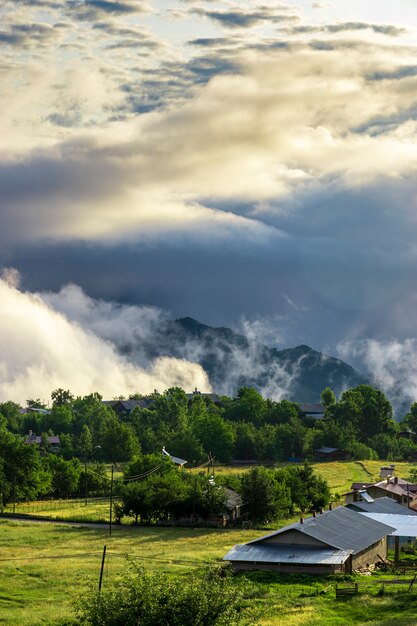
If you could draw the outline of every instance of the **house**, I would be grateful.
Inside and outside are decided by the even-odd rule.
[[[329,461],[344,461],[348,459],[348,454],[346,451],[336,448],[324,446],[314,450],[314,454],[317,459]]]
[[[139,400],[120,400],[102,401],[103,406],[108,406],[114,410],[119,417],[128,417],[135,407],[143,408],[150,408],[154,400],[150,397],[144,397]]]
[[[51,436],[47,436],[46,438],[52,452],[57,452],[60,448],[60,438],[56,434]],[[42,436],[38,436],[30,430],[28,435],[25,441],[25,444],[29,444],[42,445]]]
[[[199,391],[197,387],[195,387],[194,391],[191,393],[186,393],[186,394],[189,401],[190,403],[196,395],[203,397],[203,399],[207,399],[211,400],[214,404],[220,405],[221,403],[221,399],[219,395],[214,393],[206,393]]]
[[[385,514],[417,516],[417,512],[410,508],[403,506],[395,500],[386,496],[380,498],[368,500],[362,499],[346,505],[350,509],[359,512]]]
[[[352,572],[363,567],[371,567],[387,556],[387,536],[396,530],[393,527],[368,518],[345,507],[339,507],[326,512],[284,527],[277,531],[245,544],[234,546],[222,560],[229,561],[235,570],[269,570],[292,573],[304,573],[321,575]]]
[[[318,420],[323,419],[325,412],[325,408],[323,404],[319,403],[300,403],[299,407],[302,418],[312,418]]]
[[[388,547],[393,547],[410,542],[414,542],[417,537],[417,518],[415,514],[386,513],[370,512],[363,511],[358,513],[367,518],[391,526],[394,530],[388,535]],[[400,509],[409,510],[398,505]],[[395,560],[399,560],[397,555]]]
[[[237,492],[231,489],[223,487],[226,494],[226,501],[225,505],[227,513],[226,514],[226,518],[229,523],[235,521],[241,517],[242,498]]]
[[[417,495],[417,485],[409,482],[396,476],[392,477],[388,477],[384,480],[374,483],[369,483],[363,484],[357,483],[353,483],[351,487],[352,491],[346,494],[346,505],[361,499],[359,491],[366,489],[367,494],[374,499],[384,497],[388,497],[406,506],[411,506]]]

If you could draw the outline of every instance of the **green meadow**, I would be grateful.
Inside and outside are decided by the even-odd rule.
[[[107,548],[103,585],[103,589],[111,589],[130,570],[143,566],[147,570],[173,576],[189,577],[199,568],[218,565],[228,549],[237,543],[243,543],[263,534],[262,530],[192,528],[134,527],[129,522],[114,528],[110,537],[108,526],[88,527],[39,521],[21,521],[2,518],[0,522],[0,624],[9,626],[53,624],[72,615],[74,602],[91,587],[97,589],[104,544]],[[255,573],[246,576],[258,586],[247,600],[249,615],[253,615],[253,623],[262,626],[323,626],[363,624],[374,626],[417,626],[417,590],[407,591],[414,574],[409,571],[402,574],[391,573],[357,577],[361,594],[346,601],[335,600],[335,579]],[[15,512],[76,521],[109,521],[109,500],[94,500],[75,500],[18,504]],[[322,463],[314,465],[315,470],[328,481],[334,495],[341,494],[348,490],[352,482],[370,482],[378,478],[381,461]],[[407,477],[411,464],[397,463],[396,475]],[[220,467],[215,472],[240,472],[246,469]],[[393,580],[403,584],[390,584]]]
[[[222,557],[233,544],[247,541],[260,535],[262,531],[250,530],[188,529],[152,527],[117,527],[110,538],[107,528],[89,528],[55,524],[48,522],[23,522],[0,519],[0,624],[9,626],[53,624],[72,615],[74,602],[91,587],[98,588],[103,547],[107,545],[107,556],[104,569],[103,589],[112,589],[127,571],[143,566],[149,571],[164,573],[168,576],[191,577],[197,568],[219,564]],[[252,589],[246,601],[249,616],[253,616],[253,623],[262,626],[315,626],[355,624],[367,624],[375,626],[409,626],[417,624],[417,592],[408,590],[412,572],[357,577],[361,594],[345,601],[335,600],[335,579],[256,573],[247,576],[256,586],[256,591]],[[236,583],[241,582],[243,576],[237,576]],[[393,580],[404,584],[388,584]]]

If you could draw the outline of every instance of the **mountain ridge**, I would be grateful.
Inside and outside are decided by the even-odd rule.
[[[280,350],[271,348],[228,327],[215,327],[203,324],[191,317],[184,317],[164,322],[158,331],[158,338],[147,347],[148,356],[152,358],[167,356],[186,359],[200,364],[206,372],[214,390],[225,395],[235,395],[240,386],[254,386],[266,397],[277,399],[284,398],[302,403],[319,402],[321,391],[329,385],[338,396],[346,389],[362,384],[369,384],[369,380],[351,366],[340,359],[324,354],[305,345]]]

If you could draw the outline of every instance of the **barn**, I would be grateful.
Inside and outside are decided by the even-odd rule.
[[[274,532],[247,543],[234,546],[223,559],[230,562],[235,570],[270,570],[282,572],[303,573],[322,575],[341,573],[349,573],[361,568],[371,566],[387,557],[387,535],[395,530],[391,527],[343,507],[337,508],[284,527]]]

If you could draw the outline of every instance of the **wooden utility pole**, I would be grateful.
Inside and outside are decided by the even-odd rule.
[[[105,544],[103,551],[102,561],[101,566],[100,576],[99,583],[99,592],[101,592],[102,582],[104,566],[106,553],[106,546]]]

